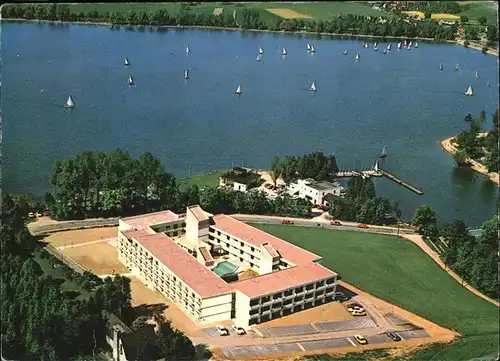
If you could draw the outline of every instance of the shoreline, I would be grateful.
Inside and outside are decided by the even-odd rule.
[[[469,158],[467,160],[473,170],[486,176],[493,182],[500,186],[499,173],[494,172],[488,172],[486,167],[482,164]],[[444,138],[440,143],[443,149],[447,151],[452,157],[458,150],[452,143],[456,138],[456,136],[452,136]]]
[[[305,31],[292,31],[261,29],[247,29],[223,27],[196,25],[129,25],[125,24],[119,25],[103,22],[94,22],[90,21],[86,22],[76,21],[56,21],[46,20],[28,19],[10,18],[8,19],[0,18],[0,21],[27,22],[58,24],[68,24],[93,26],[91,25],[104,26],[131,27],[135,29],[140,28],[191,29],[208,29],[225,31],[256,32],[275,34],[306,35],[311,35],[322,36],[354,38],[381,39],[389,39],[402,40],[407,39],[418,40],[432,43],[443,44],[453,44],[463,46],[464,40],[460,39],[450,40],[444,40],[438,41],[433,38],[412,37],[404,36],[391,36],[387,37],[365,34],[358,34],[346,33],[342,34],[336,33],[321,33]],[[482,45],[471,42],[468,47],[478,51],[482,51]],[[496,56],[500,56],[497,49],[488,48],[487,54]]]

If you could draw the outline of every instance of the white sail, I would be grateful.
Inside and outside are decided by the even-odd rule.
[[[242,94],[242,92],[241,85],[239,85],[235,92],[237,94]]]
[[[374,49],[374,51],[378,51],[378,47],[374,47],[373,51]]]
[[[439,69],[439,70],[443,70],[442,62],[441,64],[440,62]]]
[[[311,45],[311,49],[310,50],[311,52],[315,52],[315,49],[313,45]]]
[[[404,45],[406,48],[407,44],[407,40],[404,40]]]
[[[465,95],[470,96],[474,95],[473,94],[473,91],[471,85],[470,85],[465,94]]]
[[[67,108],[72,108],[74,107],[74,103],[71,96],[70,94],[67,100],[67,101],[64,106]]]
[[[128,78],[128,83],[129,85],[133,85],[134,83],[134,82],[133,78],[130,74]]]
[[[345,55],[349,54],[348,53],[348,50],[347,49],[342,53]]]
[[[187,68],[184,73],[184,79],[189,79],[189,73]]]
[[[401,49],[402,44],[401,43],[400,41],[397,46],[399,50],[400,49]]]
[[[282,55],[287,55],[287,53],[286,48],[283,48],[282,51]]]
[[[410,41],[408,45],[410,48],[412,45],[412,41]]]
[[[489,80],[487,83],[487,87],[490,87],[491,86]]]
[[[256,59],[257,61],[261,61],[262,57],[261,59],[261,55],[258,55]]]
[[[479,78],[479,74],[477,70],[476,69],[475,77],[478,78]]]
[[[375,42],[374,45],[374,47],[378,47],[378,42]]]
[[[419,45],[418,42],[415,42],[415,43],[414,47],[417,48],[418,48]]]
[[[364,48],[368,48],[369,47],[368,43],[365,42],[364,47]]]
[[[391,44],[388,44],[387,49],[389,52],[391,49]]]
[[[455,68],[456,72],[459,68],[459,66],[457,63]]]
[[[259,47],[259,54],[263,54],[264,52],[263,48],[261,47]]]
[[[186,54],[190,54],[191,52],[189,46],[187,46],[186,49]]]
[[[386,54],[387,54],[387,49],[384,49],[383,53]]]
[[[313,81],[310,88],[311,91],[316,91],[317,89],[316,88],[315,81]]]
[[[308,52],[310,49],[311,51],[311,46],[308,42],[307,47]]]
[[[128,66],[130,64],[128,59],[126,56],[124,62],[125,66]]]
[[[355,60],[359,60],[360,58],[360,56],[358,52],[355,57]]]

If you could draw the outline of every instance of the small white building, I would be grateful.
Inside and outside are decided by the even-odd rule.
[[[261,180],[261,176],[254,172],[246,168],[235,167],[231,170],[223,174],[219,177],[219,186],[222,187],[231,188],[236,191],[246,192],[251,189],[260,186]]]
[[[308,179],[302,180],[298,179],[297,182],[293,182],[288,186],[288,191],[291,195],[309,200],[312,204],[325,205],[324,201],[324,197],[328,194],[332,194],[336,196],[342,196],[344,192],[344,187],[337,182],[333,183],[325,181],[316,181],[312,179]]]

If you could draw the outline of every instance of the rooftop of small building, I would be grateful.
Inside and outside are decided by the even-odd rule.
[[[338,183],[333,183],[326,181],[318,181],[310,184],[308,186],[312,188],[321,191],[336,188],[343,187]]]
[[[129,217],[121,218],[121,220],[130,226],[138,230],[147,230],[149,227],[160,223],[173,221],[180,219],[179,215],[169,210],[151,213]]]

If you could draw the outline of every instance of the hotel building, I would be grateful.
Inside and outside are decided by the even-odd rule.
[[[321,265],[321,257],[264,232],[224,214],[211,215],[196,205],[188,207],[185,214],[175,214],[170,210],[119,219],[118,244],[119,259],[151,288],[160,292],[180,307],[190,318],[201,324],[230,320],[243,327],[277,318],[332,301],[336,290],[337,274]]]

